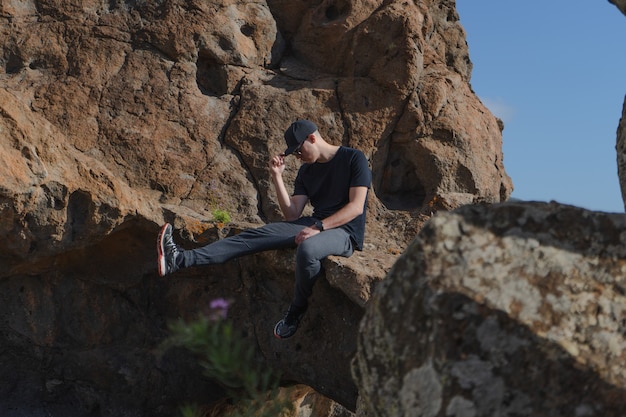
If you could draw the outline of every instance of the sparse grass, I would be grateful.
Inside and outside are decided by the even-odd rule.
[[[223,417],[278,417],[290,415],[293,408],[288,396],[278,395],[280,379],[278,375],[255,359],[255,349],[227,316],[229,301],[220,298],[212,301],[209,308],[209,312],[190,322],[179,320],[168,324],[171,335],[165,343],[166,347],[183,346],[195,354],[199,360],[199,364],[207,376],[222,386],[233,401],[234,407],[226,413]],[[180,409],[182,417],[202,417],[203,414],[198,406],[187,405]]]
[[[223,224],[228,224],[231,220],[230,214],[225,210],[219,209],[215,209],[211,212],[216,222]]]

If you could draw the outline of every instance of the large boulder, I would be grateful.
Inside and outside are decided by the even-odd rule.
[[[566,416],[623,416],[626,412],[626,331],[626,216],[593,212],[554,203],[505,203],[496,205],[474,205],[435,215],[400,258],[370,300],[362,323],[355,372],[363,401],[359,415],[377,416]]]
[[[399,254],[433,212],[476,201],[499,202],[507,199],[513,187],[503,167],[501,125],[469,88],[471,68],[465,36],[452,0],[410,2],[373,0],[169,1],[165,2],[12,0],[0,2],[0,310],[0,359],[3,375],[0,384],[0,412],[54,410],[65,415],[167,415],[183,401],[209,401],[222,394],[195,369],[193,359],[178,350],[158,359],[153,353],[167,334],[166,323],[179,317],[192,318],[217,296],[234,299],[232,316],[258,351],[258,357],[283,372],[286,380],[303,383],[353,409],[358,393],[348,364],[356,349],[357,326],[374,284],[383,278]],[[281,217],[267,169],[268,158],[284,149],[282,132],[296,118],[312,118],[330,142],[360,148],[367,156],[375,176],[368,208],[366,249],[349,259],[331,258],[326,263],[327,278],[317,285],[312,307],[296,339],[281,343],[271,338],[271,328],[290,301],[293,283],[293,252],[287,251],[261,254],[223,265],[184,271],[165,280],[156,279],[154,235],[165,220],[175,224],[177,240],[185,247],[196,246]],[[227,210],[234,221],[225,231],[214,224],[213,209]],[[285,180],[291,185],[298,165],[292,160]]]

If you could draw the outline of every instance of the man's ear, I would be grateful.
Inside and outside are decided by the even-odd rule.
[[[311,143],[315,143],[316,139],[316,137],[314,133],[311,133],[307,138]]]

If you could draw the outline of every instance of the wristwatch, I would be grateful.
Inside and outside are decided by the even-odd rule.
[[[315,221],[315,225],[321,233],[321,231],[324,231],[324,226],[322,221],[321,220],[317,220]]]

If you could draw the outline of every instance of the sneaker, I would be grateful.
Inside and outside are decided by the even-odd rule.
[[[276,324],[273,332],[275,337],[279,339],[285,339],[291,337],[295,334],[304,315],[306,308],[297,308],[291,305],[290,307],[285,316],[285,317]]]
[[[161,229],[159,233],[157,242],[158,262],[158,272],[161,277],[174,272],[179,269],[179,267],[176,262],[179,255],[182,251],[176,244],[173,239],[172,233],[173,229],[170,223],[166,223]]]

